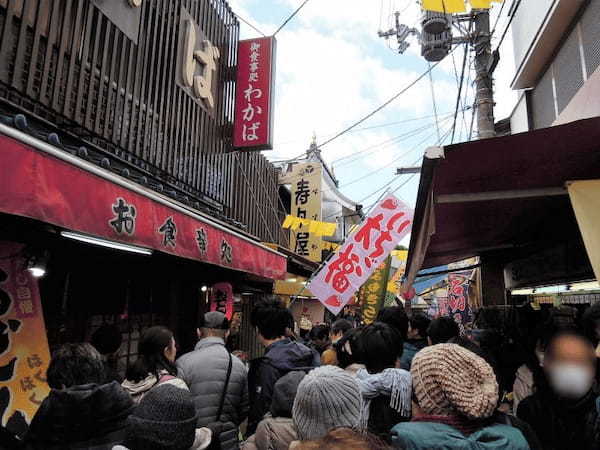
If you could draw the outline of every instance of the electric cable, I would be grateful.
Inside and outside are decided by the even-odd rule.
[[[502,44],[515,17],[518,9],[522,2],[522,0],[517,0],[517,2],[513,10],[509,20],[505,28],[501,38],[496,48],[496,51],[498,51]]]
[[[265,33],[264,33],[255,26],[238,14],[236,13],[234,13],[238,19],[244,23],[262,36],[264,37],[266,36]]]
[[[308,2],[310,0],[304,0],[304,2],[287,18],[273,34],[273,37],[278,34],[278,32],[286,26],[296,15]]]

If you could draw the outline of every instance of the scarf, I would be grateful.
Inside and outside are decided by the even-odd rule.
[[[455,415],[444,416],[442,415],[423,415],[412,419],[413,422],[431,422],[444,424],[452,427],[459,431],[465,436],[469,436],[486,425],[485,421],[478,420],[478,421],[471,420]]]
[[[364,401],[361,413],[361,423],[362,429],[367,429],[370,412],[370,408],[371,400],[379,396],[390,396],[390,407],[399,413],[404,417],[409,418],[411,414],[412,388],[412,383],[410,374],[407,370],[389,368],[378,374],[369,374],[365,368],[358,371],[356,376],[361,392]]]

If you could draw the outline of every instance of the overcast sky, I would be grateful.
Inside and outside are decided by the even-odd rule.
[[[310,0],[294,19],[277,36],[277,72],[274,150],[263,153],[272,160],[295,157],[307,149],[314,132],[318,142],[322,142],[370,112],[410,83],[428,68],[428,64],[420,55],[420,49],[415,37],[409,38],[410,48],[402,55],[397,52],[393,42],[377,37],[377,30],[391,28],[394,10],[401,12],[400,21],[411,26],[418,26],[419,9],[414,0]],[[450,132],[457,95],[457,78],[462,68],[463,52],[461,47],[432,71],[435,103],[437,107],[439,131],[435,121],[430,80],[426,77],[383,110],[351,132],[322,148],[323,157],[334,170],[343,192],[352,199],[368,207],[389,185],[393,190],[403,184],[396,194],[414,206],[419,177],[395,176],[396,168],[418,165],[426,146],[437,144],[438,132],[442,137]],[[228,0],[234,11],[266,34],[271,35],[289,14],[301,4],[303,0]],[[501,48],[501,63],[495,74],[496,102],[495,120],[509,117],[518,96],[508,87],[514,70],[510,31]],[[455,142],[466,141],[471,120],[471,111],[459,112]],[[508,5],[506,5],[494,37],[494,48],[505,28]],[[242,22],[241,29],[242,39],[259,35]],[[473,84],[469,80],[465,105],[471,108],[473,95]],[[494,3],[492,26],[501,4]],[[472,68],[472,53],[468,54],[467,64]],[[473,80],[473,70],[467,79]]]

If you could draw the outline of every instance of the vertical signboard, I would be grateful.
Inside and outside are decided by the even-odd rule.
[[[472,271],[453,273],[448,275],[448,287],[447,308],[448,314],[452,316],[459,325],[461,332],[464,332],[464,325],[472,321],[472,311],[469,302],[469,293],[470,279]]]
[[[238,69],[236,83],[236,94],[234,128],[233,145],[236,150],[259,150],[272,149],[273,98],[275,71],[275,52],[276,42],[274,36],[240,41],[238,48]]]
[[[3,426],[16,433],[22,432],[24,424],[30,422],[38,408],[50,391],[46,381],[46,373],[50,358],[44,321],[37,282],[25,268],[25,260],[21,255],[23,245],[14,243],[0,241],[0,415]]]
[[[322,214],[321,208],[322,204],[322,166],[317,163],[305,163],[294,165],[291,173],[289,173],[280,179],[287,184],[291,184],[291,215],[299,218],[320,221]],[[309,232],[309,226],[300,223],[296,228],[292,228],[290,243],[290,249],[299,255],[306,257],[315,262],[320,262],[322,253],[322,238],[316,234]]]
[[[360,290],[360,299],[362,307],[362,316],[365,324],[370,324],[374,322],[384,302],[391,263],[391,257],[388,257],[373,273]]]
[[[359,228],[350,235],[344,244],[332,258],[320,269],[311,282],[308,288],[333,314],[337,315],[380,264],[384,261],[395,247],[411,230],[414,213],[412,209],[394,196],[390,194],[385,197],[362,223]]]

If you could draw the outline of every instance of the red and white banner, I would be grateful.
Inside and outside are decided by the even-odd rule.
[[[276,41],[273,36],[240,41],[238,49],[238,63],[233,144],[234,148],[240,150],[259,150],[272,149],[273,96],[274,92],[275,66],[275,47]]]
[[[288,262],[285,257],[206,220],[201,216],[171,207],[51,156],[10,138],[0,135],[0,212],[28,217],[69,229],[99,237],[149,248],[174,255],[251,273],[268,279],[284,279]]]
[[[332,313],[337,315],[359,289],[396,246],[411,230],[414,212],[410,207],[392,195],[388,195],[379,204],[357,230],[348,237],[343,245],[337,252],[315,276],[308,287],[312,294],[318,298]]]

